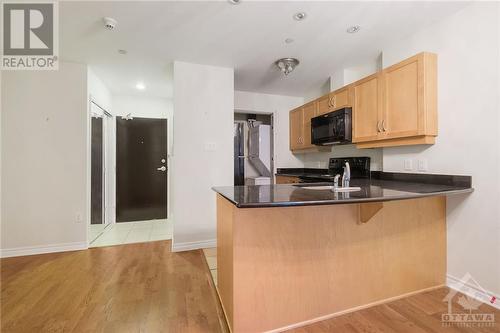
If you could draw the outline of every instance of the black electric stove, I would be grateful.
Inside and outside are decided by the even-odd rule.
[[[346,157],[344,158],[330,158],[328,170],[322,174],[310,173],[304,172],[304,174],[298,175],[300,181],[304,183],[323,182],[333,182],[335,175],[339,174],[342,176],[343,172],[343,168],[346,162],[348,162],[350,166],[351,174],[351,179],[366,179],[370,178],[370,157]]]

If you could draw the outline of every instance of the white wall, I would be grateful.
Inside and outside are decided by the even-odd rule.
[[[403,171],[404,159],[414,159],[414,167],[418,159],[428,160],[429,173],[459,174],[471,175],[475,191],[472,195],[448,197],[448,274],[460,279],[467,271],[486,289],[500,295],[500,192],[500,169],[499,158],[500,154],[499,81],[499,16],[498,3],[479,2],[470,5],[452,16],[384,49],[383,54],[384,68],[421,51],[430,51],[438,54],[438,92],[439,135],[435,145],[429,147],[421,146],[394,148],[384,148],[383,165],[385,171]]]
[[[172,159],[172,184],[171,191],[172,209],[174,224],[173,247],[175,251],[215,245],[216,233],[216,194],[210,188],[214,186],[233,186],[233,135],[234,103],[234,76],[233,69],[187,63],[175,61],[174,66],[174,111],[175,115],[174,138],[174,147]]]
[[[87,167],[88,153],[87,136],[88,130],[87,69],[85,65],[70,63],[61,63],[58,71],[6,71],[2,73],[2,112],[1,116],[2,180],[1,188],[2,196],[2,214],[1,236],[2,256],[6,256],[82,248],[86,248],[87,198]],[[77,224],[77,215],[81,216],[81,222]]]
[[[267,114],[272,113],[274,116],[274,168],[293,167],[303,167],[303,162],[296,156],[292,154],[289,148],[289,111],[305,103],[304,99],[299,97],[295,97],[275,95],[240,91],[234,91],[234,109],[236,110],[259,114]]]
[[[111,93],[109,89],[102,81],[99,77],[95,75],[91,68],[88,68],[87,78],[89,99],[93,100],[96,103],[102,108],[103,108],[110,113],[112,113],[112,97]]]

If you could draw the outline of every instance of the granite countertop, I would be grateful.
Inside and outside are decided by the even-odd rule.
[[[372,179],[353,179],[350,183],[351,187],[361,187],[360,191],[353,192],[335,193],[330,190],[312,190],[302,188],[306,186],[332,185],[332,182],[319,182],[311,183],[248,186],[236,186],[216,187],[212,189],[240,208],[276,207],[342,204],[412,199],[424,197],[460,194],[473,192],[470,176],[457,176],[372,172]]]

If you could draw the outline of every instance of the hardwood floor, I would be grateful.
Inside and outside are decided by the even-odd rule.
[[[97,248],[81,251],[1,259],[1,332],[163,332],[228,332],[215,291],[208,266],[200,250],[172,254],[170,250],[170,241],[153,242]],[[289,331],[296,333],[336,332],[343,333],[413,333],[436,332],[465,333],[487,333],[500,332],[500,311],[483,304],[477,312],[494,313],[496,322],[494,327],[442,327],[441,314],[447,312],[447,304],[442,301],[448,291],[447,287],[432,291],[327,320]],[[454,312],[465,312],[457,302],[460,296],[455,296],[453,306]]]
[[[447,303],[442,301],[451,289],[445,288],[435,290],[419,294],[395,301],[351,313],[289,331],[295,333],[323,333],[327,332],[356,333],[432,333],[436,332],[453,333],[487,333],[500,332],[500,311],[483,303],[474,313],[493,313],[496,321],[493,327],[465,327],[457,326],[443,327],[441,320],[441,315],[447,312]],[[453,298],[452,313],[468,313],[456,301],[463,295],[459,293]]]
[[[227,330],[210,275],[201,250],[173,254],[170,250],[170,240],[108,247],[71,252],[1,259],[1,332],[194,332],[223,332]]]

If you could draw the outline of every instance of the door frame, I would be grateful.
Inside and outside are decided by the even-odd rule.
[[[86,237],[87,247],[89,246],[91,241],[89,233],[89,227],[91,224],[91,215],[92,211],[91,198],[91,176],[92,172],[91,159],[92,135],[92,122],[91,120],[94,113],[92,105],[96,106],[102,113],[98,115],[103,117],[103,159],[103,184],[102,188],[103,194],[103,201],[102,205],[103,209],[102,216],[103,224],[107,227],[110,225],[115,223],[113,216],[108,215],[115,197],[113,189],[109,188],[109,179],[114,179],[114,166],[109,163],[108,158],[112,153],[111,149],[113,142],[107,138],[109,138],[110,130],[112,134],[113,128],[109,125],[113,123],[114,116],[103,107],[94,99],[90,95],[88,103],[87,124],[87,185],[86,208],[87,215],[86,224]]]
[[[275,143],[277,139],[276,136],[275,126],[277,114],[277,112],[267,112],[245,109],[234,109],[232,113],[249,114],[253,114],[270,116],[271,134],[270,138],[271,150],[271,184],[274,184],[275,178],[275,172],[276,174],[275,166],[276,154]],[[237,120],[232,122],[238,122]]]

